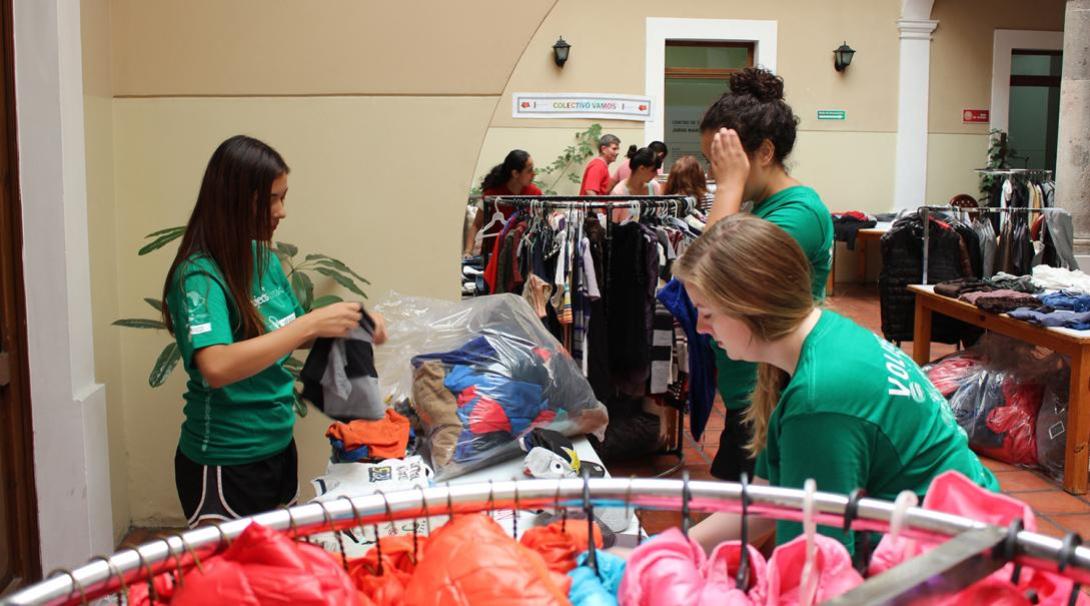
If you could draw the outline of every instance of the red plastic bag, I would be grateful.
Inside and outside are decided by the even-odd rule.
[[[308,544],[298,543],[278,532],[252,522],[222,555],[203,561],[203,572],[195,568],[184,576],[171,602],[175,606],[208,606],[212,604],[231,604],[239,606],[299,605],[334,606],[359,604],[357,592],[338,561],[322,549]]]

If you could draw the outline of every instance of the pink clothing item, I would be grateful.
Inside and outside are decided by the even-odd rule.
[[[749,547],[751,589],[745,592],[735,586],[734,579],[741,553],[739,542],[722,543],[708,559],[700,546],[686,537],[676,528],[671,528],[650,541],[637,547],[630,556],[618,592],[618,603],[622,606],[747,606],[765,603],[764,596],[765,560],[755,548]]]
[[[814,538],[816,549],[813,571],[817,579],[812,604],[817,604],[840,595],[862,584],[864,578],[852,567],[851,556],[839,541],[817,533]],[[805,562],[806,536],[801,535],[793,540],[776,548],[767,564],[767,604],[790,605],[800,604],[800,590]]]
[[[1036,520],[1032,509],[1023,503],[1006,495],[991,492],[979,486],[958,472],[948,471],[936,477],[929,488],[922,505],[926,509],[963,516],[998,526],[1008,526],[1015,518],[1022,518],[1025,530],[1036,531]],[[1023,596],[1031,589],[1038,595],[1038,605],[1066,605],[1073,585],[1072,581],[1061,575],[1024,567],[1017,586],[1010,585],[1014,564],[1007,564],[991,575],[956,595],[926,602],[935,605],[961,606],[965,604],[987,603],[991,606],[1003,606],[1009,604],[1030,604]],[[876,549],[869,565],[869,574],[873,576],[928,551],[936,545],[901,538],[895,544],[885,535]],[[1085,594],[1079,593],[1076,604],[1090,604]]]

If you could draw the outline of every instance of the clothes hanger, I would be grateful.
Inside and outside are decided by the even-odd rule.
[[[1006,539],[1002,545],[1001,556],[1003,560],[1013,562],[1018,552],[1017,541],[1017,534],[1024,529],[1024,524],[1022,518],[1015,518],[1008,526]],[[1010,580],[1011,585],[1018,585],[1022,569],[1022,565],[1015,562]]]
[[[154,584],[154,572],[149,562],[145,558],[142,552],[138,549],[134,548],[133,550],[137,556],[141,567],[146,573],[146,581],[148,588],[148,593],[150,601],[153,604],[159,601],[159,596]],[[86,605],[86,600],[83,601]],[[81,595],[82,593],[82,586],[81,588]]]
[[[519,501],[518,482],[516,480],[514,491],[514,502],[512,510],[513,520],[513,537],[517,542],[519,538],[518,527]]]
[[[692,524],[690,508],[691,492],[689,486],[689,475],[688,470],[682,470],[682,477],[681,514],[681,529],[684,536],[688,538],[689,534],[689,530]]]
[[[588,532],[588,556],[587,561],[597,577],[600,577],[597,561],[596,548],[594,540],[594,521],[593,506],[590,500],[589,481],[590,477],[588,468],[583,467],[582,471],[583,483],[583,490],[582,494],[583,504],[583,510],[587,518]]]
[[[119,591],[114,593],[118,600],[117,604],[125,604],[129,603],[129,590],[123,575],[120,570],[107,556],[98,555],[91,558],[88,562],[103,561],[107,565],[110,571],[110,575],[104,580],[108,584],[111,579],[116,576],[119,582]],[[168,553],[173,554],[168,542]]]
[[[870,557],[870,532],[865,530],[858,530],[855,553],[853,561],[853,566],[860,574],[865,576]],[[852,525],[858,514],[859,501],[867,492],[861,488],[855,488],[849,495],[844,514],[843,532],[847,533],[852,531]]]
[[[353,500],[348,495],[340,495],[339,499],[347,500],[353,513],[355,524],[354,528],[358,528],[362,530],[364,525],[360,514]],[[378,562],[379,571],[381,576],[382,566],[381,556],[379,557]]]
[[[642,536],[643,532],[642,523],[638,510],[633,510],[633,514],[636,519],[637,525],[636,545],[639,546],[642,541]],[[632,481],[635,476],[630,476],[628,484],[626,488],[625,503],[625,517],[627,520],[629,507],[631,500]]]
[[[742,472],[739,479],[741,488],[741,493],[740,498],[741,502],[742,514],[740,538],[741,542],[741,553],[739,567],[736,573],[736,585],[739,589],[746,590],[749,584],[748,521],[748,507],[749,503],[748,486],[749,484],[747,472]]]
[[[204,573],[204,569],[199,557],[182,533],[173,533],[167,536],[178,538],[182,545],[184,552],[189,554],[193,561],[198,571],[202,574]],[[180,560],[176,556],[178,570],[179,574],[183,573]],[[169,550],[169,541],[167,544]]]
[[[554,494],[554,511],[559,511],[561,518],[561,532],[566,534],[567,510],[567,506],[561,508],[559,504],[560,484],[558,480],[555,493]]]
[[[431,516],[427,505],[425,492],[423,486],[417,486],[417,488],[421,494],[421,507],[424,517],[425,528],[429,537],[432,534],[430,518]],[[418,561],[418,550],[417,539],[418,525],[414,519],[413,560],[415,565]]]
[[[326,506],[326,501],[318,501],[322,511],[324,520],[330,531],[336,538],[339,548],[343,568],[346,573],[349,572],[343,538],[341,532],[337,529],[332,517]]]
[[[891,542],[895,543],[898,539],[904,523],[904,519],[908,509],[914,507],[918,504],[918,496],[910,490],[903,490],[895,499],[889,525],[889,534]]]
[[[1082,543],[1082,537],[1076,532],[1071,532],[1064,536],[1057,569],[1060,573],[1069,565],[1075,553],[1076,548]],[[1081,587],[1080,582],[1074,582],[1067,602],[1069,606],[1076,606]]]
[[[180,587],[184,585],[184,571],[182,565],[181,555],[185,553],[185,541],[180,533],[172,533],[174,534],[164,535],[160,539],[165,545],[167,549],[167,558],[163,558],[165,563],[168,558],[173,560],[176,568],[171,572],[176,584]],[[170,537],[178,538],[183,546],[181,553],[175,552],[169,541]],[[104,559],[108,564],[112,564],[108,559]],[[128,592],[126,587],[126,600],[128,596]],[[120,581],[123,583],[124,579],[120,577]]]
[[[499,204],[493,201],[494,211],[491,217],[489,223],[481,228],[480,232],[485,233],[491,229],[495,224],[504,222],[504,214],[499,208]],[[492,237],[497,234],[483,236],[486,237]]]
[[[65,600],[71,600],[72,596],[76,589],[78,589],[81,597],[81,603],[86,606],[88,602],[84,588],[82,584],[75,576],[71,570],[62,568],[58,568],[49,573],[45,578],[51,578],[60,574],[66,574],[71,580],[73,586]]]
[[[816,483],[814,479],[809,478],[804,481],[803,514],[802,526],[805,539],[805,560],[801,575],[799,590],[799,600],[800,606],[812,606],[815,597],[818,578],[815,570],[816,558],[816,534],[815,505],[814,501],[816,490]]]

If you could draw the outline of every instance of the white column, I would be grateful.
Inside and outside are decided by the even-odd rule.
[[[96,553],[112,553],[112,523],[105,414],[105,389],[94,377],[86,191],[80,15],[80,0],[34,0],[14,3],[15,86],[23,237],[23,254],[35,478],[40,537],[40,556],[43,571],[80,564]]]
[[[1056,175],[1056,205],[1068,210],[1072,215],[1074,225],[1076,254],[1090,255],[1090,0],[1068,0],[1066,7],[1064,34],[1062,76],[1061,80]],[[1085,259],[1079,258],[1084,272],[1088,269]]]
[[[894,209],[899,210],[916,207],[925,203],[927,163],[929,81],[930,46],[932,33],[938,25],[938,21],[922,19],[902,19],[897,21],[900,40],[898,113],[894,198]]]

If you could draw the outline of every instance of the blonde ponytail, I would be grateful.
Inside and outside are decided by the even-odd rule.
[[[775,341],[794,331],[815,308],[810,288],[810,264],[796,241],[781,228],[772,223],[747,214],[736,214],[717,222],[695,241],[674,265],[674,275],[721,312],[744,322],[756,338],[766,341]],[[759,364],[757,385],[744,420],[753,426],[753,438],[746,448],[753,455],[758,454],[766,445],[768,422],[789,377],[785,371],[768,364]]]

